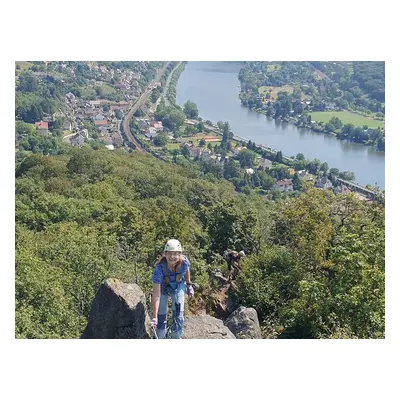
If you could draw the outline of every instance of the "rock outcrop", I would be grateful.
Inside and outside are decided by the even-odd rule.
[[[237,307],[236,303],[234,299],[234,295],[235,287],[233,282],[231,282],[226,284],[219,288],[219,291],[213,294],[213,305],[212,309],[215,315],[223,319],[227,318]]]
[[[229,316],[225,322],[225,324],[234,335],[239,339],[261,339],[261,331],[256,310],[253,308],[247,308],[242,306],[237,309]]]
[[[147,312],[145,296],[142,290],[137,284],[131,283],[124,283],[116,279],[108,279],[98,290],[92,304],[86,328],[81,337],[83,339],[139,339],[151,337],[150,328],[150,319]]]
[[[228,284],[229,282],[228,278],[225,277],[219,269],[214,269],[209,272],[209,282],[210,286],[214,286],[215,284],[219,286],[222,286]]]
[[[83,339],[143,339],[152,338],[150,323],[150,318],[147,311],[145,295],[139,286],[133,283],[124,283],[116,279],[107,279],[99,288],[93,301],[90,312],[87,326],[81,337]],[[235,335],[224,324],[222,320],[213,317],[209,315],[185,315],[182,339],[236,339]]]
[[[185,317],[183,329],[182,339],[236,339],[233,333],[224,325],[223,321],[213,317],[209,315],[191,315]]]

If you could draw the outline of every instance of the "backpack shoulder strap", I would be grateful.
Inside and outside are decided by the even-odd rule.
[[[162,266],[163,280],[164,283],[169,283],[169,270],[167,265],[166,262],[162,262],[161,265]]]

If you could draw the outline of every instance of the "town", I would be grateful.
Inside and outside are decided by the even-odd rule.
[[[51,114],[43,112],[43,117],[34,123],[37,132],[41,137],[51,136],[55,126],[59,126],[61,120],[62,140],[72,146],[81,147],[88,143],[100,143],[110,150],[121,148],[127,151],[146,151],[165,161],[180,162],[183,158],[192,162],[199,162],[211,169],[210,165],[214,163],[214,174],[218,177],[224,177],[234,183],[237,190],[245,192],[256,189],[259,194],[268,199],[272,195],[289,194],[298,190],[304,185],[310,185],[323,190],[331,190],[336,194],[354,193],[360,200],[371,201],[377,192],[371,187],[364,187],[353,182],[347,175],[333,169],[328,172],[327,166],[317,160],[307,162],[301,154],[295,157],[286,156],[277,150],[261,145],[257,145],[233,134],[222,122],[215,124],[210,121],[204,121],[198,115],[197,107],[194,103],[190,104],[191,108],[185,113],[167,93],[174,89],[170,79],[175,75],[174,84],[180,74],[174,73],[181,63],[166,63],[156,71],[163,78],[158,80],[155,73],[151,82],[143,81],[141,72],[113,66],[99,65],[93,61],[70,66],[64,63],[57,63],[54,67],[55,71],[65,73],[71,81],[79,79],[80,72],[84,69],[87,77],[84,90],[69,91],[64,95],[64,105]],[[53,74],[34,70],[31,78],[45,83],[55,79]],[[163,120],[168,122],[172,119],[170,114],[176,111],[181,114],[177,123],[163,126]],[[230,174],[225,171],[227,164],[236,171]],[[168,109],[163,118],[158,118],[161,109]],[[65,81],[60,79],[61,85]]]

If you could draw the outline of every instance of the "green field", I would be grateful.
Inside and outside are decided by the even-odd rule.
[[[362,126],[367,125],[368,127],[373,129],[379,127],[384,127],[384,121],[374,120],[367,117],[346,111],[333,111],[331,112],[327,111],[322,112],[313,112],[310,114],[313,121],[321,121],[325,123],[329,122],[330,119],[335,116],[339,118],[344,124],[352,124],[356,126]]]
[[[179,150],[179,143],[167,143],[166,146],[167,149],[170,150],[175,150],[175,149]]]

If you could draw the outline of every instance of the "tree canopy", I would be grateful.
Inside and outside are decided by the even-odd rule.
[[[44,157],[36,154],[27,154],[16,165],[16,336],[23,338],[78,338],[85,327],[91,302],[100,283],[109,277],[138,282],[147,294],[151,289],[151,269],[167,238],[177,237],[183,244],[192,264],[192,279],[200,284],[199,296],[210,296],[207,270],[219,266],[223,252],[228,248],[243,249],[248,255],[236,294],[240,303],[256,308],[264,330],[274,337],[384,337],[384,210],[382,205],[360,202],[351,195],[338,196],[314,189],[306,189],[298,198],[265,202],[260,196],[239,194],[223,177],[224,173],[240,179],[239,161],[229,160],[229,169],[212,170],[218,165],[205,160],[199,168],[163,162],[145,154],[70,147],[61,155]],[[255,171],[253,177],[267,188],[273,183],[264,171]]]

